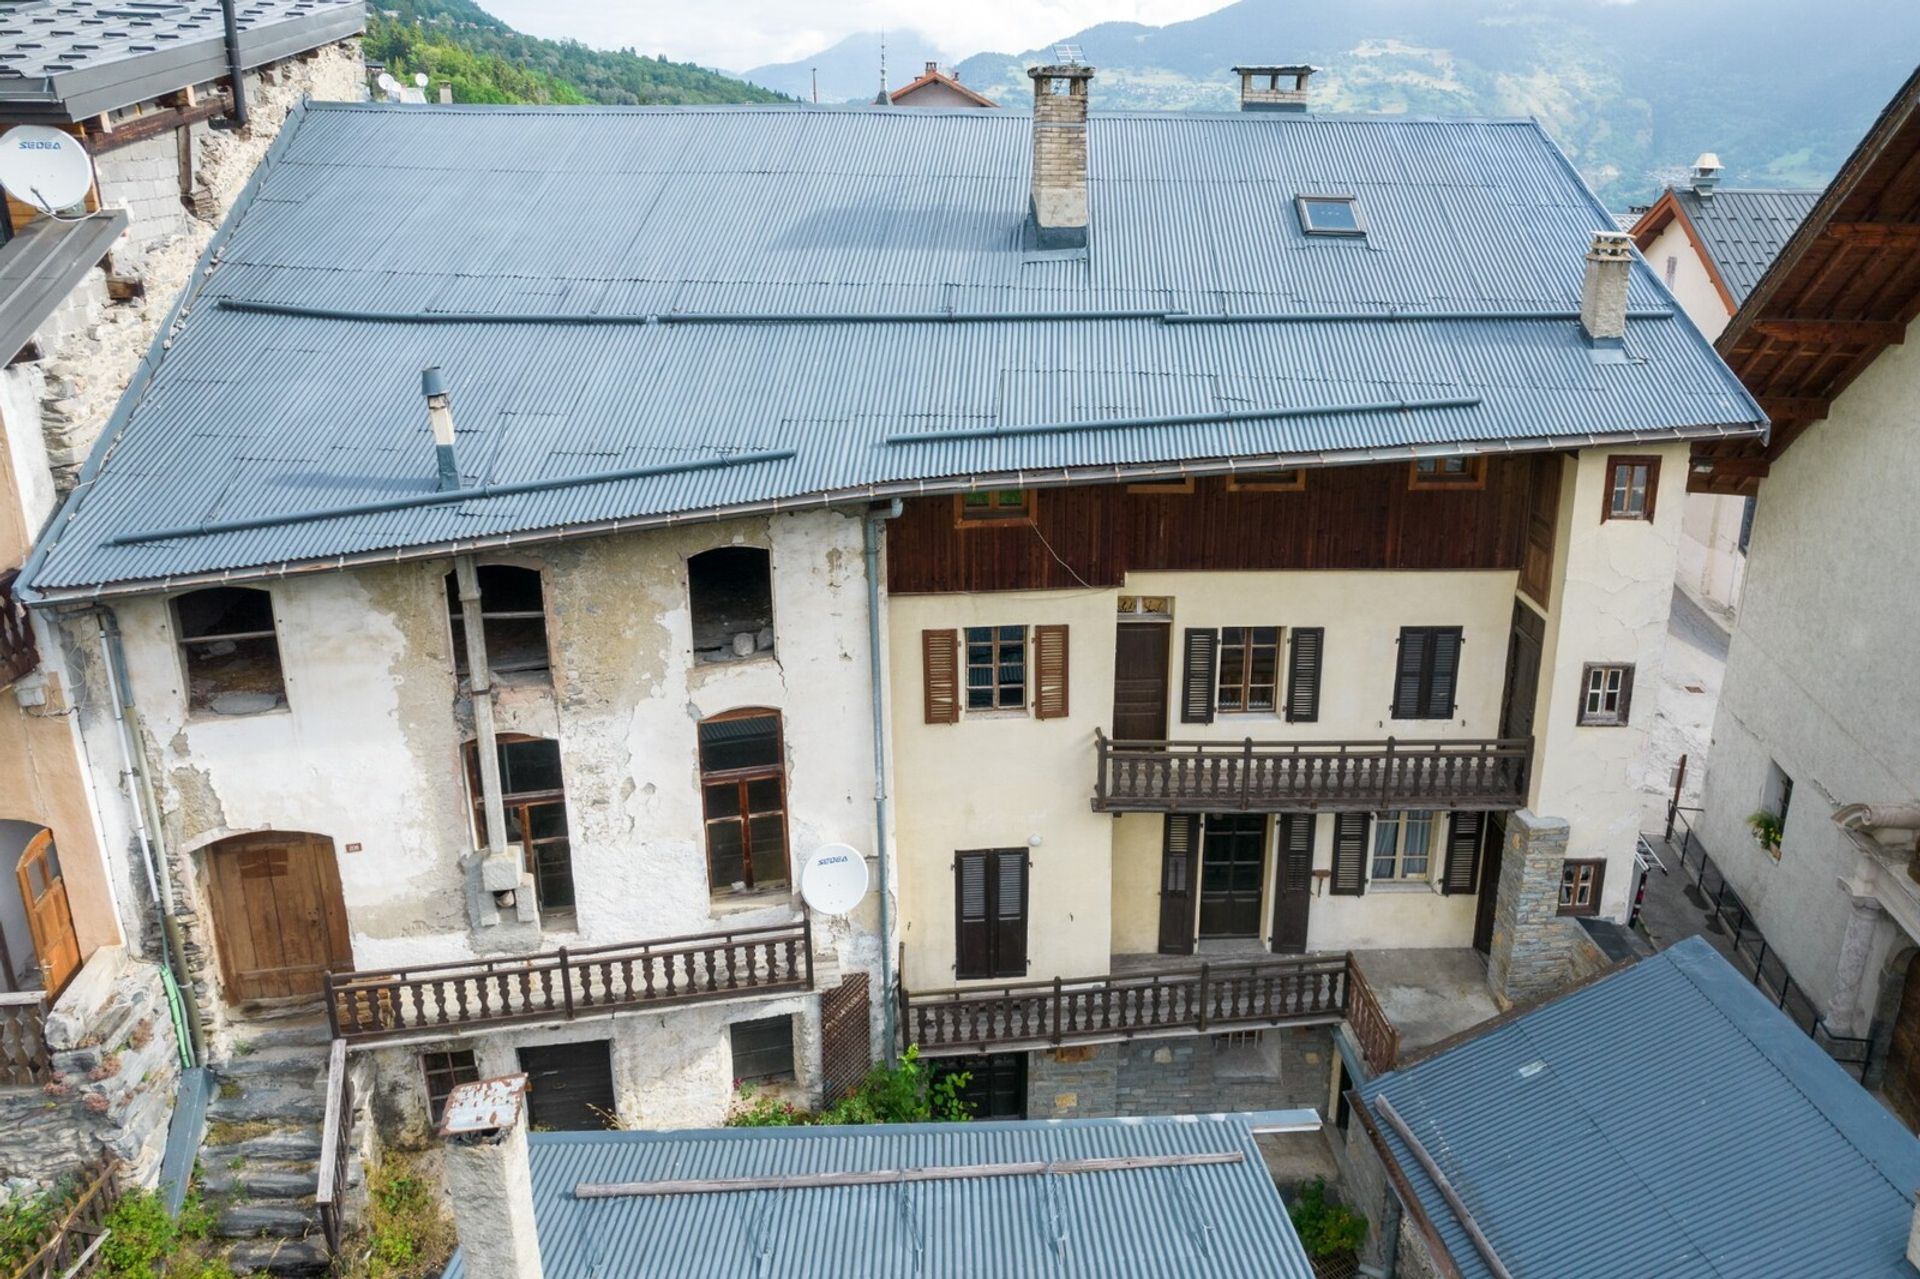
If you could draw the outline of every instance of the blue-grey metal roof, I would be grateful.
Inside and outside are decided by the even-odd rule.
[[[8,363],[28,344],[37,329],[110,249],[129,223],[125,210],[102,210],[78,219],[37,218],[0,246],[0,367]]]
[[[1160,1277],[1171,1279],[1310,1279],[1311,1269],[1243,1115],[1168,1118],[592,1133],[533,1133],[529,1139],[536,1222],[545,1279],[739,1279],[843,1279],[847,1276],[914,1275],[923,1279]],[[898,1184],[576,1199],[577,1184],[720,1178],[1212,1153],[1242,1155],[1238,1162],[1080,1173],[979,1177]],[[465,1279],[464,1259],[456,1253],[442,1279]]]
[[[229,72],[221,0],[0,0],[0,113],[10,119],[81,119],[225,76]],[[342,39],[365,28],[365,0],[237,0],[236,24],[242,65],[249,69]]]
[[[1091,244],[1085,251],[1027,251],[1031,118],[1009,112],[777,108],[545,109],[313,104],[289,124],[223,230],[170,338],[129,392],[30,581],[42,593],[263,573],[744,511],[990,484],[1061,483],[1173,468],[1228,468],[1761,431],[1765,418],[1644,265],[1635,264],[1624,357],[1597,361],[1576,320],[1586,248],[1611,218],[1536,123],[1264,113],[1096,115],[1090,125]],[[777,455],[741,465],[326,517],[327,509],[432,496],[435,472],[418,371],[445,368],[468,483],[518,485],[745,455]],[[1364,239],[1303,236],[1293,196],[1317,190],[1357,194],[1370,231]]]
[[[1701,198],[1691,188],[1673,188],[1674,197],[1699,236],[1700,242],[1737,305],[1743,302],[1822,195],[1822,190],[1763,190],[1733,189],[1715,190],[1708,198]]]
[[[1914,1279],[1904,1255],[1920,1178],[1920,1142],[1703,940],[1694,938],[1362,1088],[1369,1105],[1384,1095],[1427,1150],[1512,1274],[1570,1279],[1845,1276],[1851,1279]],[[1492,1273],[1401,1138],[1375,1120],[1464,1279],[1484,1279]]]

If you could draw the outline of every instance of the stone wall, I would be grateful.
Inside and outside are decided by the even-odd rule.
[[[1330,1031],[1326,1027],[1267,1028],[1257,1044],[1229,1043],[1227,1036],[1203,1036],[1034,1051],[1028,1055],[1028,1115],[1030,1119],[1153,1115],[1306,1108],[1324,1113],[1328,1101],[1334,1052]]]
[[[1558,917],[1559,890],[1570,830],[1564,819],[1541,817],[1524,808],[1513,813],[1507,823],[1488,969],[1488,982],[1496,998],[1506,1005],[1550,995],[1588,971],[1595,948],[1574,919]]]

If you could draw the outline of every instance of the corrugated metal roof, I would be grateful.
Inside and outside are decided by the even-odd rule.
[[[1847,1276],[1851,1279],[1914,1279],[1904,1255],[1920,1178],[1920,1142],[1703,940],[1695,938],[1361,1089],[1368,1102],[1385,1095],[1440,1168],[1512,1274],[1567,1279]],[[1381,1123],[1384,1137],[1465,1279],[1491,1275],[1460,1223],[1399,1137]]]
[[[1298,461],[1759,430],[1763,416],[1642,264],[1633,271],[1630,320],[1626,362],[1596,365],[1575,320],[1587,244],[1611,219],[1535,123],[1241,113],[1096,115],[1090,127],[1092,245],[1084,253],[1026,252],[1031,119],[1006,112],[807,108],[528,109],[314,104],[288,126],[232,218],[151,378],[133,386],[31,582],[49,591],[406,553],[461,542],[944,487],[996,476],[1053,484],[1133,467]],[[337,506],[432,492],[435,472],[417,372],[434,363],[447,370],[467,480],[506,484],[786,449],[792,459],[341,518],[301,518]],[[1304,237],[1292,206],[1301,190],[1355,193],[1371,229],[1365,240]],[[889,444],[888,435],[1215,414],[1221,420]],[[128,536],[258,516],[273,526],[126,545]],[[1263,409],[1343,409],[1323,416],[1246,417]]]
[[[1819,199],[1822,190],[1718,190],[1704,200],[1688,187],[1675,187],[1673,193],[1737,305],[1743,302]]]
[[[84,218],[60,220],[39,217],[0,247],[0,366],[10,362],[30,341],[37,329],[110,249],[129,222],[125,210],[101,210]]]
[[[842,1279],[846,1276],[914,1275],[926,1279],[980,1279],[985,1276],[1169,1279],[1309,1279],[1311,1269],[1244,1117],[1231,1116],[657,1132],[533,1133],[529,1139],[536,1219],[545,1279],[738,1279]],[[577,1184],[718,1178],[1204,1153],[1239,1153],[1240,1162],[1085,1173],[984,1177],[902,1184],[586,1199],[573,1197]],[[464,1259],[457,1253],[442,1279],[465,1279]]]

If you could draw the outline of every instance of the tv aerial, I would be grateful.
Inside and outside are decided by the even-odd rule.
[[[800,892],[808,907],[827,915],[844,916],[862,901],[869,887],[869,875],[864,856],[848,844],[830,843],[817,848],[808,857],[800,875]]]
[[[50,215],[82,203],[94,182],[92,159],[79,139],[58,129],[34,125],[20,125],[0,134],[0,185],[16,199]]]

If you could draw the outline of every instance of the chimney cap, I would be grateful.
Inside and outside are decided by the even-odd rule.
[[[931,60],[925,61],[925,74],[929,75],[938,73],[939,69],[939,65],[937,61]]]
[[[421,377],[422,394],[427,397],[442,396],[448,393],[441,367],[436,365],[423,368]]]
[[[1697,173],[1716,173],[1724,167],[1717,154],[1710,152],[1704,152],[1695,159],[1693,167]]]
[[[1631,260],[1632,236],[1623,231],[1595,230],[1587,257],[1593,260]]]
[[[1066,79],[1091,79],[1095,73],[1095,67],[1079,64],[1059,63],[1029,67],[1027,73],[1034,80],[1061,78]]]
[[[1322,68],[1309,64],[1261,64],[1253,65],[1234,66],[1231,70],[1236,74],[1249,75],[1289,75],[1299,77],[1304,77],[1318,72]]]
[[[445,1104],[439,1134],[444,1137],[483,1135],[512,1127],[518,1120],[528,1086],[528,1076],[523,1073],[457,1085],[450,1093]]]

